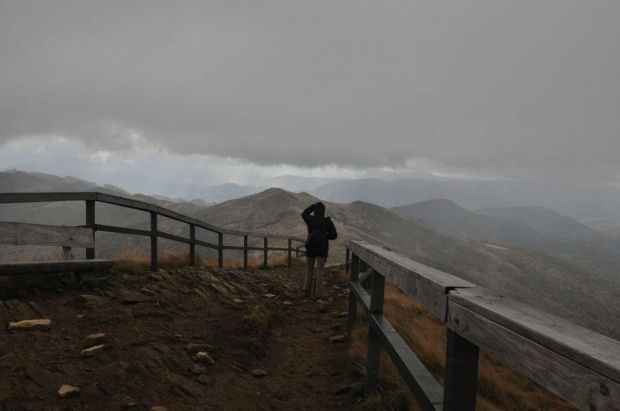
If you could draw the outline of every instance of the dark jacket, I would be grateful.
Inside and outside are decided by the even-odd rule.
[[[302,212],[302,217],[307,225],[308,233],[309,236],[315,229],[324,230],[327,234],[328,240],[335,240],[337,237],[337,231],[331,218],[325,216],[325,206],[321,203],[314,203]],[[317,256],[326,257],[328,256],[329,246],[329,241],[325,245],[320,251],[306,250],[307,257],[313,258]],[[314,212],[314,216],[310,214]]]

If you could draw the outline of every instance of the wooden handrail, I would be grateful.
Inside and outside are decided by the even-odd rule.
[[[223,267],[224,250],[244,250],[244,268],[247,268],[247,251],[262,251],[264,255],[264,265],[267,265],[269,251],[283,251],[288,253],[288,265],[292,265],[291,256],[294,250],[299,255],[299,249],[304,247],[305,240],[297,237],[285,236],[221,228],[197,219],[183,215],[160,206],[137,200],[99,192],[38,192],[36,193],[0,193],[0,204],[19,203],[85,201],[86,207],[86,225],[80,226],[92,229],[93,238],[96,231],[110,232],[151,237],[151,270],[157,270],[157,241],[159,237],[174,241],[188,244],[190,248],[190,265],[195,265],[195,246],[198,245],[218,250],[218,266]],[[105,203],[147,212],[151,214],[151,230],[144,230],[96,224],[95,217],[95,202]],[[190,225],[190,239],[157,230],[157,216],[161,216]],[[195,232],[196,227],[218,234],[218,243],[214,244],[196,239]],[[244,238],[244,247],[224,245],[223,235],[239,236]],[[264,247],[249,247],[247,237],[258,238],[263,238]],[[268,247],[268,239],[288,241],[288,247]],[[86,248],[86,259],[95,259],[94,240],[93,246]],[[302,243],[294,248],[292,242]]]
[[[428,267],[380,247],[361,241],[352,241],[346,245],[348,249],[346,267],[350,267],[349,330],[356,321],[357,305],[361,305],[370,315],[367,386],[372,386],[378,368],[377,351],[383,347],[393,358],[406,383],[425,409],[475,410],[479,349],[483,349],[497,358],[579,408],[589,410],[620,410],[620,342],[497,294],[451,275]],[[448,336],[447,341],[443,401],[437,402],[437,386],[428,382],[429,372],[420,368],[419,361],[410,349],[404,350],[398,334],[381,312],[371,312],[375,298],[383,299],[383,280],[390,281],[446,323]],[[361,263],[373,269],[371,296],[364,290],[359,280]],[[380,336],[380,347],[373,340],[374,336]]]

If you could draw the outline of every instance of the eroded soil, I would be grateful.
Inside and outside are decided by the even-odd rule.
[[[280,268],[245,272],[226,269],[185,268],[137,276],[112,275],[106,286],[83,288],[69,284],[60,284],[47,290],[37,290],[0,304],[0,318],[4,322],[0,335],[0,410],[54,410],[58,409],[107,410],[121,409],[148,410],[155,406],[163,406],[170,410],[271,410],[292,409],[303,410],[350,409],[352,403],[348,393],[348,342],[330,343],[329,337],[344,333],[347,291],[336,270],[328,270],[325,287],[327,299],[334,299],[323,304],[304,299],[299,289],[303,273],[301,268]],[[52,321],[49,331],[7,331],[8,321],[49,317]],[[105,333],[102,348],[91,357],[83,357],[80,352],[92,344],[83,340],[94,333]],[[79,394],[69,398],[59,398],[58,389],[65,384],[80,388]],[[196,351],[208,352],[214,363],[196,358]],[[252,375],[252,370],[265,370],[263,378]]]

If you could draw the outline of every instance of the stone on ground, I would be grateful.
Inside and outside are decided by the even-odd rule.
[[[89,335],[83,340],[82,347],[85,348],[89,348],[97,345],[101,345],[105,342],[106,338],[106,337],[105,333],[97,333]]]
[[[60,398],[66,398],[75,396],[79,394],[81,390],[77,387],[69,385],[62,385],[58,391],[58,394]]]
[[[167,411],[167,408],[163,406],[155,406],[151,408],[151,411]]]
[[[343,342],[346,340],[346,336],[344,335],[334,335],[329,338],[329,341],[332,343],[338,343]]]
[[[100,353],[104,351],[105,345],[101,344],[82,350],[81,352],[81,356],[84,357],[92,357],[99,354]]]
[[[211,352],[215,351],[215,347],[213,345],[204,343],[190,343],[186,348],[188,352],[193,354],[199,352],[204,351],[208,352],[211,351]]]
[[[25,320],[17,322],[10,322],[8,330],[19,330],[23,331],[34,330],[49,330],[51,326],[51,319],[35,319],[33,320]]]
[[[261,377],[265,377],[267,374],[268,373],[264,370],[262,369],[255,369],[251,371],[251,374],[255,377],[259,378]]]
[[[198,352],[196,355],[198,361],[211,365],[215,364],[215,362],[208,352]]]

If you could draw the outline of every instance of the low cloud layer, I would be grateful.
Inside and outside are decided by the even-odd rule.
[[[416,158],[466,173],[491,173],[519,178],[596,183],[620,183],[618,159],[620,152],[620,24],[620,3],[614,0],[589,2],[571,0],[387,2],[344,1],[286,2],[62,2],[0,2],[0,145],[29,136],[59,136],[85,144],[93,152],[121,153],[134,150],[138,142],[175,155],[196,154],[240,159],[261,165],[286,164],[310,168],[332,164],[344,167],[405,167],[408,159]]]

